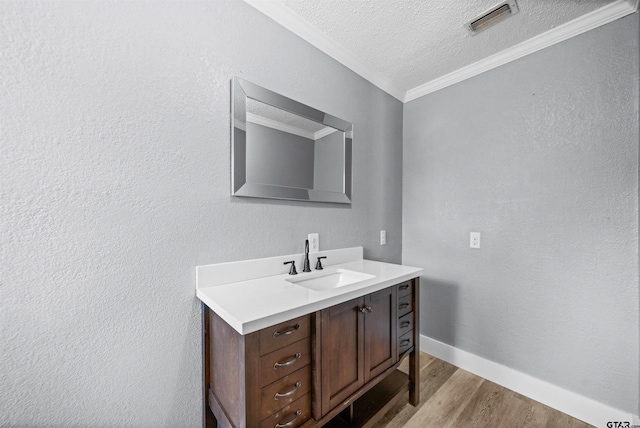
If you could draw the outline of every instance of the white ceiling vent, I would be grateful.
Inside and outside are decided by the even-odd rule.
[[[509,0],[501,3],[486,11],[466,24],[466,26],[472,34],[479,32],[486,29],[511,16],[519,11],[516,0]]]

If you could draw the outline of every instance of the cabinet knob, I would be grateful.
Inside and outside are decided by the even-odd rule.
[[[362,307],[359,309],[361,313],[365,314],[369,312],[373,312],[373,311],[372,307],[368,306],[364,307]]]

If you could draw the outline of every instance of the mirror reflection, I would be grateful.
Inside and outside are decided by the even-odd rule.
[[[352,124],[240,79],[236,78],[233,83],[232,184],[232,195],[241,196],[342,203],[350,203],[351,189],[351,158]]]

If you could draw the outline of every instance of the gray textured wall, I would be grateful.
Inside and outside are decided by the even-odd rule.
[[[0,184],[1,243],[0,336],[0,426],[200,426],[201,409],[200,306],[195,296],[195,265],[301,252],[307,232],[319,232],[323,249],[364,245],[367,258],[399,262],[401,257],[402,104],[243,3],[232,0],[203,2],[0,2]],[[355,123],[353,206],[230,198],[230,79],[234,74]],[[376,245],[380,228],[388,230],[388,246]]]
[[[638,414],[638,283],[638,13],[404,105],[403,263],[424,267],[421,328],[422,334],[618,408]],[[469,250],[470,231],[481,231],[481,250]]]

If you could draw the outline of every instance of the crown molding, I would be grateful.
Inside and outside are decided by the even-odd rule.
[[[284,132],[302,137],[307,139],[314,140],[315,138],[315,133],[287,124],[271,119],[248,112],[247,111],[246,116],[247,122],[253,123],[259,125]]]
[[[324,128],[314,133],[314,140],[317,140],[333,133],[337,131],[335,128],[327,127]]]
[[[601,26],[636,12],[640,4],[640,0],[618,0],[539,35],[477,62],[425,83],[405,92],[399,88],[389,79],[355,58],[340,45],[330,39],[305,20],[278,1],[270,0],[243,0],[248,4],[356,73],[392,96],[405,103],[475,76]]]
[[[480,74],[553,45],[631,14],[637,11],[639,0],[618,0],[601,8],[559,26],[539,35],[477,62],[440,77],[407,91],[403,101],[405,103]]]
[[[246,122],[252,123],[291,134],[315,141],[328,135],[338,131],[337,129],[327,126],[315,132],[312,132],[295,126],[287,124],[268,118],[248,112],[246,114]],[[246,130],[246,123],[236,119],[234,126],[242,130]]]
[[[339,44],[330,39],[306,20],[300,17],[278,1],[270,0],[243,0],[248,4],[303,39],[381,89],[401,101],[405,96],[405,92],[397,87],[387,78],[362,62],[356,59]]]

